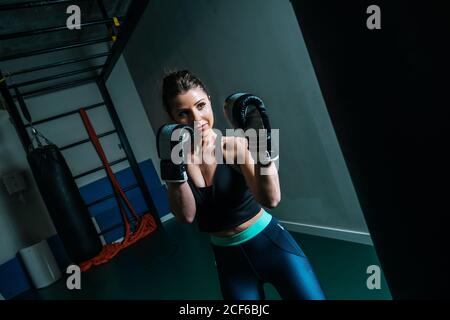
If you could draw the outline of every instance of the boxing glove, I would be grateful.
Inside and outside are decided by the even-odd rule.
[[[224,105],[224,113],[227,120],[235,129],[239,128],[245,131],[249,129],[255,129],[257,137],[256,142],[256,146],[254,146],[255,142],[249,141],[249,148],[253,155],[257,155],[257,162],[262,165],[270,165],[270,163],[278,158],[278,155],[275,155],[272,149],[272,139],[270,123],[266,108],[262,100],[258,97],[249,93],[234,93],[226,98]],[[266,129],[260,132],[259,129]]]
[[[184,182],[188,180],[186,169],[186,152],[189,152],[190,148],[190,142],[192,144],[194,132],[192,128],[186,125],[176,124],[165,124],[158,129],[157,136],[157,146],[158,156],[160,159],[160,171],[162,180],[169,182],[178,182],[176,183]]]

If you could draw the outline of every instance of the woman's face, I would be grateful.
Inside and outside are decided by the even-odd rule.
[[[173,119],[176,123],[189,125],[196,130],[200,131],[204,134],[213,128],[214,120],[210,99],[209,98],[202,88],[194,88],[189,90],[185,94],[180,94],[173,99],[170,108],[170,112]]]

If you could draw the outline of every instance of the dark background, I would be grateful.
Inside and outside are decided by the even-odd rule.
[[[449,75],[447,70],[450,12],[446,10],[445,1],[367,1],[291,0],[310,54],[329,113],[354,184],[380,261],[394,299],[449,298],[448,237],[448,226],[445,221],[448,214],[448,139]],[[367,7],[374,4],[381,8],[381,30],[370,30],[366,27]]]

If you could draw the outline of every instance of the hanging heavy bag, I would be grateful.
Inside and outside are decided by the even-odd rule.
[[[68,255],[74,263],[79,263],[90,259],[97,255],[102,249],[102,244],[91,219],[90,214],[85,204],[64,158],[55,144],[49,144],[44,146],[39,143],[39,146],[30,151],[27,158],[39,189],[58,234],[62,241]]]

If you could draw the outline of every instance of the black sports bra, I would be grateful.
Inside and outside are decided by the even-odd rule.
[[[197,187],[189,176],[188,181],[194,196],[196,204],[196,213],[195,218],[201,231],[208,232],[216,232],[231,229],[251,219],[261,210],[261,206],[254,198],[247,185],[244,176],[229,165],[225,164],[217,164],[216,169],[211,186],[203,187]]]

